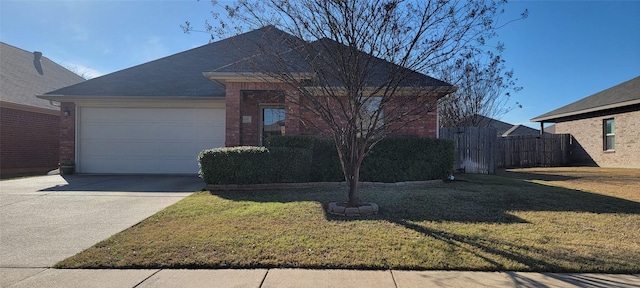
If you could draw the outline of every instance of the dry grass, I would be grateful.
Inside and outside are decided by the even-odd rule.
[[[189,197],[134,226],[57,265],[61,268],[240,268],[275,267],[386,269],[514,270],[525,271],[640,273],[640,194],[634,187],[640,187],[640,169],[557,168],[509,170],[496,176],[480,175],[460,175],[456,181],[420,188],[367,188],[362,191],[363,200],[377,202],[382,208],[380,216],[358,219],[325,215],[323,204],[345,198],[343,189],[326,190],[314,189],[275,191],[200,192]]]
[[[587,167],[555,167],[553,168],[538,168],[516,169],[508,170],[499,175],[529,180],[535,183],[581,190],[640,202],[640,169],[609,168]]]

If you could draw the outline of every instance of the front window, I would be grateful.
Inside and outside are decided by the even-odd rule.
[[[603,134],[604,144],[604,150],[606,151],[615,149],[615,124],[614,119],[605,119],[603,124],[604,136]]]
[[[380,108],[382,97],[368,97],[364,102],[360,114],[359,125],[362,125],[362,130],[363,132],[381,127],[383,124],[383,110]],[[373,123],[375,116],[376,111],[378,114],[378,120],[375,127],[373,127]]]
[[[284,107],[262,107],[262,114],[261,145],[266,144],[266,139],[273,135],[285,135],[285,111]]]

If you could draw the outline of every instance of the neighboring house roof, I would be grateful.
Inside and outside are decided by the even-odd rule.
[[[43,56],[41,52],[29,52],[5,43],[0,42],[0,93],[2,102],[32,107],[42,108],[52,110],[59,110],[59,107],[53,105],[47,100],[37,98],[36,96],[49,91],[84,81],[83,78]]]
[[[272,26],[267,26],[262,28],[169,56],[99,77],[71,86],[49,92],[41,96],[45,99],[58,100],[70,98],[132,97],[137,98],[154,97],[181,98],[224,98],[226,90],[222,81],[212,81],[203,75],[214,71],[225,74],[230,77],[237,77],[244,72],[256,72],[250,68],[251,59],[260,59],[264,51],[281,51],[286,54],[291,51],[291,44],[302,40]],[[297,72],[308,72],[308,65],[303,64],[303,58],[299,57],[291,61],[297,66],[290,66]],[[452,86],[446,83],[423,75],[438,84]]]
[[[531,119],[532,122],[553,122],[557,119],[576,115],[616,108],[623,107],[631,105],[640,104],[640,76],[630,80],[577,101]]]
[[[527,135],[540,135],[540,130],[536,129],[526,126],[519,124],[513,126],[508,130],[506,131],[501,134],[502,137],[512,136]]]
[[[496,129],[497,136],[504,137],[510,136],[529,135],[533,135],[540,134],[540,130],[519,124],[515,125],[508,123],[492,118],[478,114],[469,117],[469,119],[465,122],[474,123],[469,125],[477,127],[488,127]]]

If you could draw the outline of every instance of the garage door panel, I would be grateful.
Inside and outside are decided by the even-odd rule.
[[[205,149],[224,146],[225,122],[225,112],[224,108],[121,108],[81,107],[79,137],[79,171],[85,173],[197,173],[198,167],[196,158],[199,152]]]
[[[210,139],[209,133],[224,133],[225,127],[219,124],[215,125],[193,124],[163,124],[153,123],[147,124],[116,123],[112,122],[107,124],[101,123],[84,123],[81,135],[90,135],[81,137],[85,139],[113,139],[122,140],[131,139],[131,135],[136,135],[136,138],[160,140],[170,137],[173,139],[192,139],[197,140]],[[165,134],[158,134],[158,130],[172,131],[169,135]],[[92,133],[92,131],[102,131],[99,133]]]
[[[123,159],[118,159],[106,157],[99,157],[95,158],[88,158],[83,161],[87,162],[83,164],[89,167],[100,167],[107,172],[93,172],[96,173],[106,173],[129,174],[155,174],[196,173],[197,171],[188,170],[186,171],[176,171],[176,167],[181,167],[190,166],[192,161],[185,161],[184,159],[170,158],[158,158],[134,157]],[[146,164],[143,166],[139,164],[144,163]]]
[[[177,142],[164,142],[160,143],[155,141],[101,141],[93,140],[84,142],[83,154],[89,156],[98,157],[94,155],[100,155],[103,157],[117,157],[121,156],[130,157],[144,157],[140,155],[151,154],[158,157],[164,155],[168,155],[184,157],[193,156],[192,151],[200,151],[214,147],[220,147],[225,144],[221,141],[203,143],[196,141],[191,143]]]

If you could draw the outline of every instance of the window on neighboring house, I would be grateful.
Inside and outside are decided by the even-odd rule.
[[[605,151],[614,150],[615,148],[615,124],[614,119],[605,119],[603,125],[604,131],[603,135],[604,143],[604,149]]]

